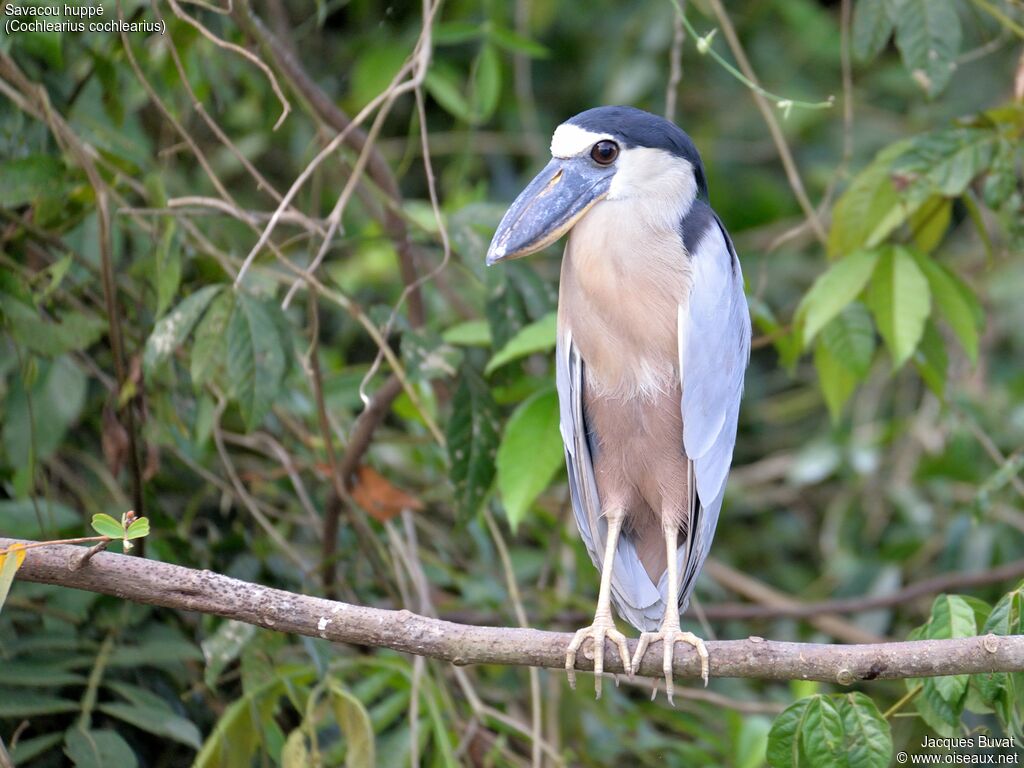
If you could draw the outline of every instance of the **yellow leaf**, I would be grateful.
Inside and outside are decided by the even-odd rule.
[[[14,579],[15,574],[24,561],[26,555],[25,546],[21,544],[12,544],[4,553],[0,554],[0,610],[2,608]]]

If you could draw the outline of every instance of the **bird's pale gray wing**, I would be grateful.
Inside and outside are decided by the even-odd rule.
[[[572,341],[571,333],[559,331],[556,349],[556,380],[560,409],[560,429],[564,446],[571,500],[575,520],[592,561],[598,570],[602,569],[607,537],[607,524],[602,514],[593,468],[593,451],[597,449],[597,437],[588,428],[585,415],[583,392],[585,384],[584,363]],[[620,535],[613,563],[611,582],[611,596],[619,615],[639,629],[656,629],[663,610],[662,593],[651,582],[629,537]]]
[[[688,302],[679,309],[679,351],[682,386],[681,403],[685,451],[692,465],[692,483],[688,486],[697,490],[689,534],[680,554],[685,564],[681,575],[680,604],[685,605],[711,545],[718,519],[736,439],[737,423],[745,370],[749,360],[751,328],[740,265],[731,241],[720,221],[706,204],[698,202],[704,208],[690,214],[698,216],[687,233],[687,221],[683,221],[683,239],[690,254],[692,269],[692,285]]]

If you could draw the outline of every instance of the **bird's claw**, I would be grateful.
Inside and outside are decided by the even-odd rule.
[[[625,636],[615,628],[611,619],[596,617],[593,624],[577,631],[567,649],[565,667],[570,687],[575,689],[575,662],[577,653],[587,638],[592,639],[596,698],[600,699],[602,691],[602,676],[604,669],[605,638],[609,639],[616,645],[625,671],[632,677],[632,670]]]
[[[703,640],[690,632],[683,632],[678,627],[664,627],[656,632],[645,632],[641,634],[635,653],[630,664],[630,671],[634,676],[638,671],[643,657],[649,645],[653,642],[661,640],[663,644],[663,671],[665,678],[667,700],[674,706],[673,696],[674,692],[673,669],[674,648],[677,642],[684,642],[693,646],[699,656],[701,665],[701,676],[706,688],[709,678],[709,655]],[[654,695],[658,688],[655,682]]]

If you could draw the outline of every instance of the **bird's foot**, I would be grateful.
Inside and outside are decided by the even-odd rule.
[[[625,671],[632,676],[629,654],[625,636],[616,629],[611,618],[598,615],[591,626],[578,630],[566,651],[565,667],[570,687],[575,689],[575,663],[577,653],[587,638],[592,639],[596,698],[600,699],[602,691],[602,676],[604,669],[605,637],[609,639],[616,645]]]
[[[684,642],[693,646],[699,656],[701,665],[701,676],[706,688],[709,677],[709,655],[703,640],[690,632],[683,632],[677,624],[673,626],[664,626],[658,632],[645,632],[641,634],[637,647],[630,666],[631,673],[635,675],[638,671],[645,652],[650,644],[659,640],[663,642],[663,670],[665,678],[667,699],[674,706],[673,660],[675,644],[679,642]]]

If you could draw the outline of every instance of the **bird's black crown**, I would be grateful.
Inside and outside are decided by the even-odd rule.
[[[698,151],[688,134],[672,122],[662,117],[631,106],[604,106],[587,110],[572,117],[567,122],[591,132],[611,135],[625,148],[639,147],[659,149],[686,160],[693,165],[699,196],[707,200],[708,192],[704,167]]]

